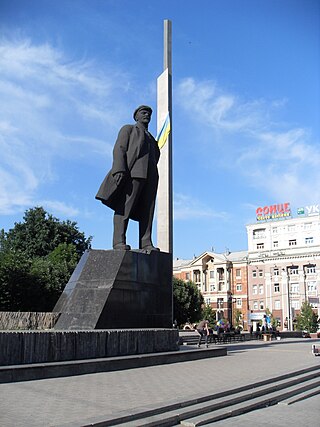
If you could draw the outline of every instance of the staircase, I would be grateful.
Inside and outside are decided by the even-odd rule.
[[[99,423],[90,425],[105,426],[150,427],[179,426],[191,427],[204,425],[266,407],[280,403],[291,404],[318,394],[320,394],[320,366],[315,366],[305,369],[265,380],[222,392],[191,400],[178,402],[171,405],[156,408],[143,411],[131,411],[130,415],[105,420]]]

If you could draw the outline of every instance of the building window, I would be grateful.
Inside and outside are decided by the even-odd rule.
[[[193,273],[194,281],[195,283],[199,283],[201,279],[200,276],[200,272],[199,270],[195,270]]]
[[[299,310],[301,306],[300,303],[300,301],[298,300],[292,300],[291,303],[291,307],[297,310]]]
[[[224,282],[219,282],[218,285],[218,291],[223,291],[224,289]]]
[[[257,272],[258,271],[254,270],[252,272],[252,277],[255,278],[257,277]]]
[[[277,227],[272,227],[272,233],[275,234],[276,234],[278,230],[277,231]]]
[[[297,243],[296,239],[291,239],[293,240],[289,240],[289,246],[296,246],[297,244]]]
[[[273,273],[274,276],[279,276],[279,269],[278,268],[274,268]]]
[[[263,277],[263,270],[259,270],[259,277]]]
[[[278,241],[274,241],[273,244],[273,248],[278,248],[279,244],[279,242]]]
[[[210,286],[210,292],[214,292],[215,290],[215,286],[216,285],[212,284]]]
[[[240,292],[241,290],[242,292],[242,284],[236,284],[236,291]]]
[[[211,299],[210,298],[206,298],[206,300],[205,301],[207,305],[210,305],[211,303]]]
[[[290,232],[294,232],[296,230],[296,226],[294,225],[289,225],[288,228],[289,233]]]
[[[309,223],[304,223],[304,230],[310,230],[312,227],[312,223],[308,222]]]
[[[289,274],[292,275],[298,275],[299,273],[298,266],[292,266],[294,267],[290,267],[289,270]]]
[[[308,245],[313,244],[313,237],[306,237],[305,240],[305,244]]]
[[[260,295],[264,293],[263,286],[264,285],[259,285],[259,293]]]
[[[223,309],[223,305],[224,301],[223,298],[218,298],[217,301],[217,305],[218,309]]]
[[[209,278],[212,279],[214,279],[214,270],[211,270],[209,274]]]
[[[280,301],[281,300],[275,300],[274,303],[274,307],[277,311],[278,310],[281,308]]]
[[[258,294],[258,289],[257,285],[253,285],[253,294],[256,295]]]
[[[253,304],[253,309],[256,310],[258,309],[258,301],[254,301]]]
[[[307,286],[308,292],[315,292],[317,289],[316,281],[309,281],[308,283],[307,281]]]
[[[260,310],[263,310],[264,308],[264,301],[260,301],[259,306]]]
[[[241,269],[236,269],[236,278],[241,278]]]
[[[316,266],[314,265],[310,265],[312,264],[305,266],[305,270],[306,274],[315,274],[316,272]]]
[[[241,308],[242,306],[242,299],[241,298],[237,298],[236,302],[236,306],[237,308]]]
[[[218,279],[222,281],[223,279],[224,281],[224,270],[223,268],[219,268],[217,269]]]
[[[290,287],[291,293],[295,294],[299,293],[299,283],[292,283]]]
[[[317,309],[318,305],[318,298],[309,298],[309,302],[312,308],[313,308]]]
[[[258,243],[257,246],[258,251],[259,250],[264,249],[264,243]]]
[[[259,229],[253,230],[253,239],[264,238],[266,237],[265,232],[265,228],[261,229]]]
[[[186,280],[190,280],[190,274],[188,271],[186,274]]]
[[[278,283],[274,283],[274,292],[280,292],[280,284]]]

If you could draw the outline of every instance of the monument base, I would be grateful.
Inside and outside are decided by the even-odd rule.
[[[53,311],[61,314],[54,328],[58,330],[75,330],[137,328],[172,328],[172,258],[170,254],[156,251],[145,253],[138,251],[106,250],[90,250],[85,252],[65,288]]]
[[[176,351],[180,348],[178,344],[179,339],[178,330],[174,329],[137,329],[133,330],[112,330],[72,331],[0,331],[0,365],[15,365],[67,361],[143,354]]]

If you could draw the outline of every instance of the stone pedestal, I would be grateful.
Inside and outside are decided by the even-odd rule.
[[[64,290],[53,311],[61,314],[54,329],[65,330],[77,330],[135,328],[172,328],[172,258],[170,254],[161,252],[142,253],[138,251],[90,250],[85,252]]]

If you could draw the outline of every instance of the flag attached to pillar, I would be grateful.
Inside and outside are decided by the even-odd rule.
[[[158,145],[160,149],[164,146],[167,141],[169,134],[171,130],[171,126],[169,112],[168,112],[165,120],[157,136]]]

